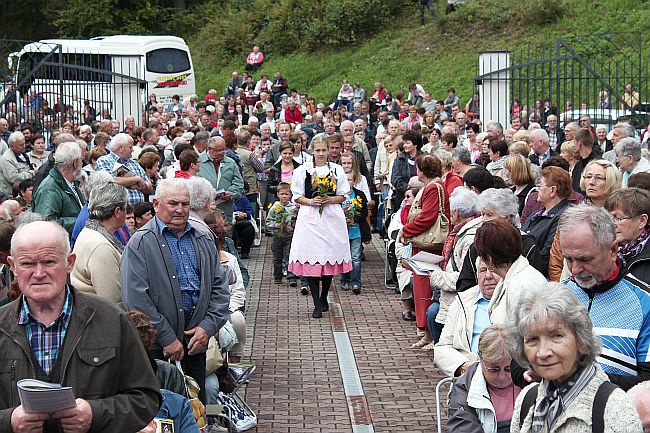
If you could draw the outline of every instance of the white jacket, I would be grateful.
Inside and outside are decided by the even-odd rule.
[[[408,293],[404,294],[404,291],[410,283],[413,273],[402,266],[401,261],[406,245],[402,244],[399,240],[399,235],[394,242],[395,248],[395,253],[397,260],[396,271],[395,269],[398,281],[398,288],[403,295],[402,300],[410,299],[413,297]],[[400,219],[400,212],[398,209],[391,217],[387,231],[389,237],[392,238],[394,233],[399,232],[403,226]]]
[[[471,361],[478,361],[478,355],[471,352],[471,343],[473,332],[475,309],[475,302],[479,294],[479,287],[475,286],[463,292],[459,293],[449,307],[447,315],[447,320],[440,337],[435,346],[435,355],[434,360],[435,364],[445,376],[452,377],[457,369],[466,362]]]
[[[384,144],[383,139],[378,145],[377,153],[375,158],[374,165],[374,178],[377,178],[378,176],[385,175],[385,179],[381,182],[383,186],[384,185],[388,185],[390,180],[388,176],[389,169],[387,161],[388,153]]]
[[[243,279],[238,262],[235,256],[225,251],[221,251],[228,259],[228,261],[222,264],[228,276],[229,280],[230,298],[229,309],[231,313],[245,305],[246,299],[246,289],[243,283]]]
[[[522,294],[547,282],[546,278],[530,264],[525,257],[520,256],[511,266],[504,278],[497,285],[489,304],[488,309],[492,323],[507,326],[511,321],[514,310]]]
[[[431,288],[440,288],[440,309],[436,318],[436,322],[442,324],[446,324],[447,311],[450,305],[455,298],[456,292],[456,284],[467,253],[470,247],[473,243],[476,232],[483,222],[483,218],[479,217],[467,222],[460,230],[456,236],[452,252],[452,257],[449,258],[445,270],[433,271],[430,276],[430,282]],[[454,262],[457,270],[454,272]]]
[[[479,364],[473,377],[472,378],[469,390],[468,389],[467,402],[468,406],[474,408],[482,425],[484,432],[489,433],[497,433],[497,424],[496,413],[489,396],[489,392],[487,388],[487,383],[482,373],[482,369]]]

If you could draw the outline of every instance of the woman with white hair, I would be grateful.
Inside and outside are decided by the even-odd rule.
[[[93,173],[86,182],[83,187],[83,194],[87,201],[90,196],[91,192],[97,187],[112,181],[113,177],[110,173],[102,171]],[[88,202],[81,209],[77,217],[72,231],[71,242],[72,247],[74,248],[75,242],[85,225],[85,223],[89,218]],[[130,233],[127,225],[126,224],[114,232],[114,236],[125,246],[130,238]]]
[[[595,361],[601,350],[599,339],[594,333],[589,313],[569,287],[558,283],[548,283],[531,289],[522,295],[514,313],[514,325],[512,329],[512,355],[518,363],[533,370],[541,379],[541,383],[530,385],[521,392],[515,403],[510,431],[515,433],[524,432],[582,432],[593,431],[622,432],[641,432],[643,429],[633,404],[624,392],[609,382],[607,376]]]
[[[456,188],[450,197],[450,221],[453,225],[443,248],[443,254],[444,260],[440,270],[432,271],[430,275],[430,284],[433,290],[440,293],[440,302],[432,304],[427,310],[427,325],[433,337],[433,342],[423,347],[423,350],[432,350],[440,335],[446,319],[449,306],[456,296],[456,282],[460,273],[460,269],[467,253],[474,240],[477,229],[481,226],[483,220],[479,217],[478,202],[478,194],[465,188]]]
[[[521,226],[518,214],[519,201],[511,189],[504,189],[490,188],[481,193],[478,199],[478,207],[482,215],[483,221],[498,220],[505,221],[519,229]],[[457,282],[457,291],[462,292],[476,285],[478,273],[476,267],[476,260],[478,257],[475,246],[471,245],[465,257]],[[540,252],[538,248],[534,237],[520,232],[522,240],[523,248],[522,254],[534,268],[541,272],[544,267],[540,257]]]
[[[96,294],[121,305],[120,262],[124,247],[113,235],[125,222],[128,193],[126,189],[114,182],[110,181],[94,187],[89,196],[88,208],[90,216],[76,241],[73,251],[77,256],[70,278],[73,286],[83,292]]]
[[[632,137],[627,137],[622,139],[615,145],[614,149],[619,167],[622,173],[622,186],[623,188],[627,187],[628,180],[630,176],[640,172],[649,173],[650,171],[650,163],[647,158],[642,156],[641,145],[637,139]]]

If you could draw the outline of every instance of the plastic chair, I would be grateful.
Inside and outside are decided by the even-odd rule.
[[[454,378],[448,377],[439,381],[436,387],[435,391],[436,405],[436,412],[437,432],[442,433],[441,409],[441,404],[440,391],[442,386],[447,384],[451,387]]]

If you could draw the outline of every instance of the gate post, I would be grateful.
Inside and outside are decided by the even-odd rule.
[[[479,76],[483,78],[480,83],[477,83],[479,88],[480,108],[480,117],[484,125],[490,120],[498,121],[503,126],[504,130],[508,128],[510,123],[509,115],[510,99],[510,51],[491,51],[487,52],[481,52],[479,58]]]

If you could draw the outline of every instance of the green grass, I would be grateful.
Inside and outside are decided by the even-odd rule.
[[[418,82],[436,98],[444,97],[448,87],[453,85],[464,102],[472,94],[472,79],[476,76],[479,52],[493,50],[516,50],[530,46],[535,47],[554,42],[557,37],[607,32],[619,32],[628,30],[645,31],[650,25],[650,4],[632,0],[470,0],[458,10],[434,23],[429,15],[425,26],[417,26],[417,16],[409,5],[403,16],[396,18],[394,23],[371,38],[357,45],[336,50],[323,50],[316,52],[300,52],[289,55],[268,55],[262,71],[270,76],[277,71],[282,72],[291,87],[314,96],[318,102],[334,100],[343,79],[360,80],[363,87],[369,92],[374,81],[382,81],[390,91],[405,90],[409,81]],[[234,58],[218,59],[201,53],[193,55],[197,78],[197,91],[201,96],[214,87],[221,93],[233,70],[242,70],[246,52]],[[643,53],[644,59],[650,59],[650,50],[646,44]],[[192,37],[189,42],[192,49],[194,41]]]

